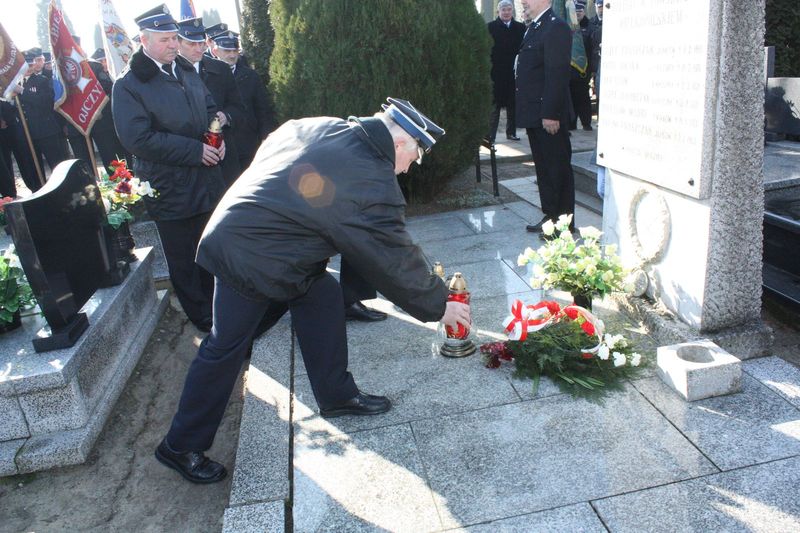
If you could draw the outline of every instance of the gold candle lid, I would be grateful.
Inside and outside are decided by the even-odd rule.
[[[456,293],[463,293],[467,292],[467,287],[466,282],[463,276],[460,272],[455,272],[452,277],[449,284],[449,291]]]
[[[443,279],[445,278],[445,273],[443,265],[439,262],[438,261],[434,263],[433,268],[433,273],[439,277]]]
[[[209,131],[212,133],[219,133],[222,131],[222,127],[219,118],[215,116],[216,117],[213,117],[209,126]]]

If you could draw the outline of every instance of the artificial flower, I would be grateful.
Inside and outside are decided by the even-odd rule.
[[[619,367],[624,366],[626,362],[626,358],[624,354],[615,351],[612,355],[613,357],[613,363],[615,367]]]
[[[635,352],[631,355],[631,359],[630,364],[635,367],[639,366],[641,362],[641,354]]]

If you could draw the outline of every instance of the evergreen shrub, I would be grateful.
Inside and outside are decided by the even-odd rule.
[[[270,60],[271,83],[280,120],[313,116],[369,116],[378,111],[387,96],[407,99],[448,132],[419,166],[412,164],[412,169],[400,182],[409,201],[428,199],[444,187],[448,179],[472,164],[481,138],[487,133],[491,101],[490,58],[491,41],[484,21],[476,9],[474,0],[423,1],[419,0],[271,0],[270,11],[275,34],[274,50]]]
[[[775,77],[800,77],[800,46],[798,46],[798,36],[800,36],[800,7],[797,0],[766,0],[766,27],[765,46],[775,46]]]

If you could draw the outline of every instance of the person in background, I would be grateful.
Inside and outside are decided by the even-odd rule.
[[[506,108],[506,139],[517,141],[521,139],[516,136],[514,62],[525,32],[525,25],[513,19],[513,5],[511,0],[501,0],[497,5],[498,16],[495,20],[488,23],[487,28],[493,40],[493,44],[491,52],[491,77],[493,85],[493,108],[490,118],[490,128],[487,138],[494,143],[499,123],[501,109]]]
[[[591,121],[592,117],[589,82],[591,78],[590,69],[582,73],[572,65],[569,85],[574,114],[569,130],[576,130],[579,118],[584,131],[592,131]],[[591,42],[590,23],[585,12],[586,3],[582,0],[575,0],[575,10],[587,59],[591,57]]]

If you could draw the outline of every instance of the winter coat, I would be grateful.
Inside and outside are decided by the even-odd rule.
[[[219,165],[208,167],[202,164],[203,145],[202,136],[207,130],[210,119],[217,111],[214,101],[191,63],[181,57],[176,58],[177,79],[165,73],[139,49],[132,57],[122,76],[114,84],[112,102],[113,117],[119,138],[125,148],[135,156],[134,173],[139,179],[148,181],[159,194],[156,198],[145,197],[145,204],[151,217],[156,220],[179,220],[212,211],[226,188]]]
[[[532,23],[525,36],[518,57],[516,76],[516,126],[524,128],[542,128],[542,119],[560,120],[563,125],[568,125],[571,105],[569,95],[569,85],[571,62],[572,33],[567,23],[558,17],[551,9],[547,9],[536,23]]]
[[[63,136],[63,131],[57,114],[54,110],[54,98],[53,79],[41,74],[33,74],[25,81],[23,93],[19,97],[27,122],[31,138],[35,140],[43,139],[54,135]]]
[[[275,128],[272,106],[263,82],[255,70],[246,65],[243,59],[239,59],[234,72],[234,76],[238,86],[246,112],[246,120],[234,128],[234,134],[239,152],[243,170],[248,167],[261,143]]]
[[[212,96],[219,110],[226,114],[229,124],[223,128],[226,146],[226,156],[220,165],[227,186],[231,184],[240,176],[242,169],[240,165],[238,148],[234,133],[238,126],[245,123],[248,119],[235,79],[228,64],[216,59],[205,56],[200,60],[200,76]]]
[[[508,28],[499,17],[486,25],[493,40],[493,46],[491,52],[491,77],[493,84],[493,96],[495,104],[504,107],[513,102],[515,86],[514,81],[514,63],[525,32],[525,25],[512,19]]]
[[[420,321],[436,321],[443,316],[448,291],[441,279],[431,273],[421,251],[412,241],[405,228],[405,203],[394,172],[395,153],[391,135],[379,119],[373,118],[343,120],[329,117],[318,117],[289,121],[272,133],[259,149],[252,164],[228,191],[211,217],[198,249],[197,262],[246,297],[287,302],[306,293],[312,283],[324,274],[328,258],[340,253],[372,287]]]

